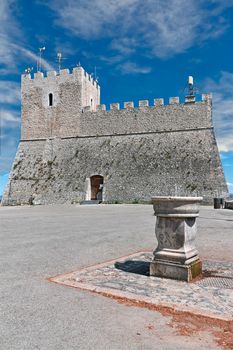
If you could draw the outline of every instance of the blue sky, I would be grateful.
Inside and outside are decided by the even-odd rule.
[[[165,103],[170,96],[179,96],[183,99],[187,76],[193,74],[199,93],[212,92],[214,105],[214,123],[217,140],[229,188],[233,194],[233,25],[233,0],[227,0],[101,0],[36,0],[32,1],[20,0],[0,0],[0,111],[1,121],[0,150],[0,195],[6,182],[20,137],[20,76],[28,66],[36,68],[38,48],[43,46],[47,47],[43,56],[43,70],[57,69],[56,54],[61,49],[64,59],[62,68],[72,68],[79,62],[90,73],[94,72],[96,66],[97,74],[102,90],[102,103],[122,102],[132,100],[136,102],[141,99],[165,98]]]

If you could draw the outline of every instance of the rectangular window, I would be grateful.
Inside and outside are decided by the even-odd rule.
[[[53,94],[51,93],[49,93],[49,106],[53,106]]]

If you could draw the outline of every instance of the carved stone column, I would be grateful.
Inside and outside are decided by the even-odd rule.
[[[150,265],[150,275],[160,277],[170,278],[179,280],[190,281],[202,272],[202,264],[198,256],[198,252],[195,246],[196,229],[196,219],[199,215],[199,206],[203,198],[201,197],[153,197],[152,200],[155,214],[157,218],[155,230],[158,245],[154,252],[154,257]]]

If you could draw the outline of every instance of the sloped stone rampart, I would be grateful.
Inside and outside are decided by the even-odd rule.
[[[39,204],[74,202],[80,202],[86,198],[87,186],[87,179],[96,174],[104,176],[104,183],[103,200],[107,202],[150,201],[152,196],[165,195],[203,195],[205,202],[212,202],[212,198],[218,196],[227,196],[227,189],[213,132],[213,129],[206,129],[133,135],[93,137],[73,138],[56,138],[52,140],[38,140],[21,142],[13,165],[10,182],[3,199],[3,204],[8,205],[32,203]]]

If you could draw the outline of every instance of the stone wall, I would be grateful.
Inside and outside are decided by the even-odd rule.
[[[178,98],[170,98],[170,104],[164,105],[162,99],[156,99],[153,106],[148,106],[148,101],[139,101],[139,107],[133,108],[133,102],[125,102],[125,109],[120,109],[118,104],[110,104],[110,110],[106,111],[106,105],[96,105],[100,97],[100,88],[87,76],[82,71],[70,76],[67,72],[60,76],[53,76],[51,71],[49,77],[45,78],[41,77],[41,73],[37,73],[36,78],[33,80],[27,77],[23,79],[22,110],[22,129],[21,140],[41,139],[55,137],[69,137],[86,136],[117,135],[164,131],[206,128],[212,127],[211,104],[211,100],[208,95],[203,95],[202,102],[180,104]],[[54,95],[54,106],[48,106],[48,95],[52,91]],[[91,106],[85,106],[86,102],[92,104]]]
[[[92,110],[96,110],[96,106],[100,103],[100,88],[96,82],[80,67],[75,67],[71,75],[68,69],[61,70],[59,75],[54,72],[48,72],[46,78],[41,72],[35,73],[33,78],[29,75],[22,75],[22,116],[21,139],[33,139],[46,138],[56,136],[69,136],[74,134],[77,135],[79,131],[79,117],[84,107],[88,105],[92,104]],[[53,93],[53,105],[49,107],[49,94]]]
[[[45,204],[71,202],[79,202],[86,199],[90,189],[90,176],[100,175],[104,177],[103,200],[107,202],[149,201],[152,195],[201,195],[212,204],[212,198],[217,196],[226,197],[228,193],[216,143],[212,122],[211,95],[202,95],[202,101],[196,104],[194,96],[186,97],[185,103],[180,105],[178,97],[169,98],[169,105],[163,105],[163,99],[155,99],[153,106],[149,106],[147,99],[139,102],[138,108],[134,108],[133,102],[125,102],[122,110],[117,103],[110,105],[110,110],[106,111],[106,105],[100,105],[100,87],[81,67],[76,67],[71,74],[66,70],[61,70],[59,76],[54,72],[48,72],[45,78],[42,73],[36,73],[33,80],[30,75],[22,76],[22,127],[21,140],[12,169],[10,180],[2,201],[4,205],[36,203]],[[49,107],[48,96],[53,93],[53,105]]]
[[[97,112],[91,112],[86,110],[80,116],[79,130],[78,135],[81,136],[93,136],[123,134],[146,133],[162,131],[183,130],[191,129],[208,128],[212,127],[211,104],[211,100],[204,100],[204,96],[203,98],[204,102],[180,104],[174,104],[154,106],[143,106],[135,108],[116,109],[116,106],[108,111],[104,110],[97,110]],[[77,136],[77,135],[74,130],[73,136]]]
[[[92,175],[99,174],[104,177],[104,189],[103,196],[104,201],[111,202],[117,201],[122,202],[137,200],[149,201],[151,196],[162,195],[203,195],[206,201],[212,202],[212,198],[216,196],[227,196],[227,189],[212,128],[186,131],[163,132],[140,135],[134,135],[70,138],[21,142],[13,165],[10,182],[3,199],[3,205],[9,205],[31,203],[40,204],[74,202],[78,202],[86,198],[88,180]]]

